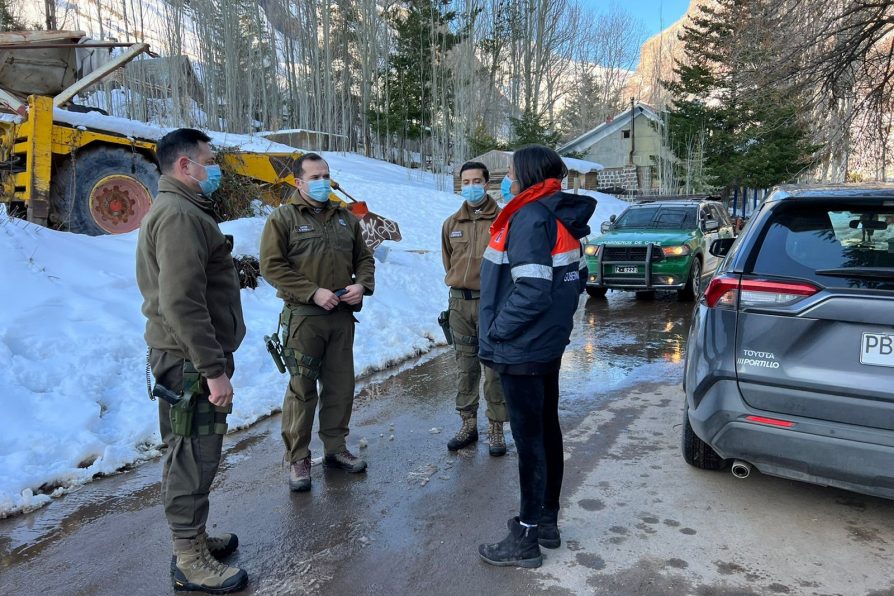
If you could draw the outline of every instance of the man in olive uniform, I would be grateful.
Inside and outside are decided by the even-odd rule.
[[[296,162],[297,190],[288,201],[273,212],[266,223],[261,239],[260,264],[262,276],[277,289],[277,295],[286,302],[280,318],[286,362],[290,375],[282,410],[282,434],[290,466],[289,486],[294,492],[311,490],[311,458],[309,447],[317,402],[320,410],[319,434],[324,448],[324,466],[356,473],[365,471],[367,463],[348,451],[346,444],[355,388],[353,358],[354,312],[360,309],[364,295],[372,295],[374,288],[374,259],[363,239],[360,223],[356,217],[337,203],[330,202],[330,176],[328,164],[317,154],[307,153]]]
[[[446,273],[445,282],[449,287],[449,323],[452,333],[458,372],[458,384],[456,407],[462,419],[461,428],[448,443],[448,450],[458,450],[478,440],[477,418],[481,365],[477,357],[481,260],[490,238],[489,228],[500,212],[497,202],[485,192],[490,175],[487,167],[479,162],[466,162],[461,168],[461,194],[465,200],[459,210],[444,222],[442,230],[442,257]],[[503,456],[506,452],[503,425],[508,416],[498,372],[485,366],[484,392],[487,403],[486,413],[489,420],[489,453],[493,456]]]
[[[234,371],[233,355],[245,335],[238,277],[231,254],[232,240],[221,234],[210,197],[219,185],[221,175],[206,134],[194,129],[178,129],[162,137],[156,148],[161,173],[156,200],[141,225],[137,249],[136,278],[144,300],[142,310],[147,319],[145,338],[150,348],[149,360],[156,383],[181,396],[177,406],[158,400],[160,430],[166,449],[161,488],[164,510],[173,535],[172,579],[175,589],[225,593],[243,589],[248,581],[244,570],[217,561],[235,550],[239,541],[234,533],[212,538],[206,535],[210,489],[220,462],[223,435],[226,431],[226,415],[231,409],[233,390],[230,380]]]

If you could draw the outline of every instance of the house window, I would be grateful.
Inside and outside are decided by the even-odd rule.
[[[630,138],[631,131],[629,130],[623,130],[622,133],[624,139],[626,139]]]

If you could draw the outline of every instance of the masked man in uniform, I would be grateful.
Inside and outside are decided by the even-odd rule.
[[[210,538],[206,533],[210,488],[219,466],[227,413],[231,411],[233,389],[230,380],[234,371],[234,354],[245,334],[240,296],[240,284],[231,253],[232,239],[221,234],[211,196],[220,184],[221,173],[209,144],[210,137],[195,129],[178,129],[162,137],[156,150],[161,172],[157,197],[141,225],[137,249],[136,278],[144,300],[142,310],[147,319],[145,338],[150,348],[149,359],[156,383],[179,395],[180,401],[175,405],[158,399],[160,430],[166,448],[161,489],[165,514],[173,535],[172,578],[175,590],[191,590],[222,594],[243,589],[248,579],[244,570],[218,562],[237,548],[238,540],[234,533]]]
[[[282,410],[282,434],[290,466],[288,485],[292,491],[308,491],[311,487],[311,456],[309,447],[316,408],[319,402],[319,434],[324,450],[323,466],[356,473],[366,471],[367,464],[348,450],[346,443],[354,396],[353,342],[355,321],[353,313],[361,308],[363,296],[372,294],[374,289],[374,259],[363,239],[360,223],[356,217],[337,203],[330,202],[330,176],[328,164],[321,156],[309,152],[296,161],[297,190],[290,199],[271,214],[262,233],[260,252],[261,275],[272,285],[285,303],[280,319],[286,363],[290,376]]]
[[[464,199],[462,206],[444,222],[442,229],[442,257],[446,273],[445,282],[449,287],[449,325],[452,333],[457,365],[458,388],[456,398],[456,407],[462,420],[462,424],[457,434],[448,441],[448,449],[454,452],[478,440],[477,414],[479,402],[479,387],[482,367],[477,355],[481,261],[490,237],[489,227],[501,211],[496,201],[487,194],[486,188],[489,178],[487,166],[479,162],[466,162],[461,168],[461,194]],[[485,368],[484,394],[487,404],[486,412],[489,422],[489,452],[491,456],[501,456],[507,453],[502,425],[508,418],[499,376],[492,368]]]

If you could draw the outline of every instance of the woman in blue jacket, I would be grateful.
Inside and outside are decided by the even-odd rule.
[[[509,535],[499,543],[479,545],[479,554],[488,564],[539,567],[543,561],[539,547],[556,548],[561,544],[557,522],[563,470],[562,436],[558,418],[559,368],[573,325],[573,316],[586,285],[587,271],[580,240],[589,233],[588,221],[596,207],[594,198],[561,192],[561,181],[568,171],[557,152],[536,144],[515,151],[503,189],[509,202],[491,227],[491,238],[481,269],[479,359],[500,373],[518,458],[521,503],[519,516],[509,520]]]

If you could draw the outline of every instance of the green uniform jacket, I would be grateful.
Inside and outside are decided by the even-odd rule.
[[[277,289],[277,295],[291,306],[311,307],[303,314],[327,314],[325,310],[315,305],[312,298],[317,289],[322,288],[334,291],[355,283],[363,285],[365,296],[374,292],[374,257],[363,239],[359,220],[351,213],[338,204],[327,203],[318,214],[314,211],[320,207],[313,205],[296,191],[285,205],[280,206],[270,215],[261,236],[260,255],[260,267],[262,276]]]
[[[489,228],[501,210],[494,199],[488,195],[480,207],[474,208],[464,201],[460,209],[446,220],[442,227],[442,259],[446,273],[445,283],[452,288],[480,290],[480,272],[482,257],[490,239]]]
[[[235,352],[245,335],[238,275],[234,266],[230,244],[220,230],[212,209],[212,202],[172,177],[162,175],[159,181],[159,192],[148,214],[142,221],[136,254],[136,274],[139,287],[144,299],[142,310],[147,319],[145,339],[150,348],[166,351],[189,360],[204,377],[212,379],[224,374],[227,363],[226,354]]]

